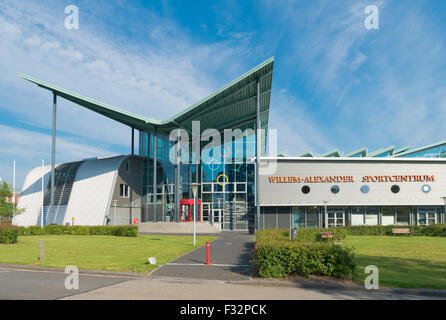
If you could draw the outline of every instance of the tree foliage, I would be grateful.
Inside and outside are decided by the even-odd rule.
[[[11,198],[13,195],[12,188],[6,181],[2,181],[4,182],[0,185],[0,217],[12,217],[14,211],[14,215],[22,213],[25,210],[21,209],[17,209],[13,203],[8,202],[8,198]]]

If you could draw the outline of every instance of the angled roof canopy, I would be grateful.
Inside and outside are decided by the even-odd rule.
[[[335,150],[332,150],[326,153],[321,155],[320,157],[340,157],[340,153],[338,149],[333,149]]]
[[[354,157],[358,156],[365,157],[367,154],[367,148],[365,147],[358,149],[344,156],[347,157]]]
[[[390,156],[392,155],[395,148],[394,144],[393,146],[392,144],[391,146],[384,148],[379,149],[373,152],[368,154],[367,157],[376,157],[388,155]]]
[[[19,76],[43,88],[51,91],[55,94],[88,109],[136,129],[143,131],[153,132],[156,128],[157,132],[167,136],[173,130],[179,127],[191,131],[193,121],[200,121],[201,131],[211,128],[219,130],[234,128],[256,119],[256,82],[259,81],[260,89],[260,118],[262,128],[266,129],[268,125],[269,108],[271,92],[274,57],[272,57],[262,63],[209,96],[186,109],[168,120],[161,121],[135,114],[119,108],[81,95],[56,86],[47,82],[19,73]]]

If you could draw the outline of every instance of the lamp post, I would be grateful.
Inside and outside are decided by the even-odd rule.
[[[220,205],[221,203],[221,198],[219,198],[217,199],[218,205],[218,213],[219,211],[218,218],[219,226],[221,229],[222,225],[221,227],[222,219],[222,210]]]
[[[446,216],[446,196],[442,196],[444,197],[441,197],[444,203],[444,208],[443,217],[443,221],[441,222],[445,223],[446,221],[445,222],[446,218],[445,220]]]
[[[197,183],[190,183],[190,185],[194,198],[194,207],[193,226],[193,244],[195,247],[196,243],[196,218],[198,210],[198,200],[197,202],[198,194],[198,188],[200,184],[196,182]]]
[[[42,159],[41,172],[41,213],[40,224],[41,228],[43,228],[44,210],[44,159]]]
[[[328,222],[327,207],[327,201],[325,200],[323,201],[324,205],[324,214],[325,224],[325,228],[328,228]]]

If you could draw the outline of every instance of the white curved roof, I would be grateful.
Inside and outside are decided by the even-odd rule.
[[[91,160],[84,161],[78,169],[71,193],[63,224],[71,223],[73,216],[75,225],[103,225],[107,216],[113,190],[120,165],[126,156],[118,156],[116,157]]]
[[[68,204],[62,211],[62,216],[57,216],[57,222],[62,224],[71,223],[74,217],[74,225],[104,225],[108,212],[119,168],[122,162],[127,156],[117,156],[106,158],[84,160],[78,169],[73,184]],[[23,226],[40,225],[40,213],[42,209],[41,174],[41,166],[31,170],[26,177],[18,203],[18,208],[24,208],[25,212],[16,216],[13,221],[14,225]],[[51,176],[51,166],[44,166],[44,183],[45,189],[48,184]],[[46,215],[49,207],[45,207],[45,213]],[[45,223],[50,223],[54,221],[48,221]]]
[[[23,213],[15,216],[13,220],[13,224],[23,226],[40,225],[40,215],[42,207],[42,186],[41,182],[42,172],[42,167],[36,167],[29,172],[26,177],[21,192],[21,194],[18,201],[17,208],[26,209]],[[51,166],[44,166],[43,170],[44,176],[44,193],[45,191],[51,176]]]

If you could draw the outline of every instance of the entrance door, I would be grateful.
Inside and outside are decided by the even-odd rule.
[[[203,215],[202,219],[203,221],[207,221],[211,222],[211,218],[213,218],[210,216],[211,212],[210,207],[211,209],[211,203],[203,203],[202,205]]]
[[[194,209],[194,199],[181,199],[180,202],[180,222],[188,222],[193,221],[195,207]],[[198,211],[197,222],[203,221],[202,220],[201,201],[202,200],[198,199]]]
[[[344,220],[345,222],[345,214],[344,209],[329,209],[327,213],[328,215],[328,226],[329,228],[334,227],[344,226],[345,225]]]
[[[213,217],[214,221],[212,221],[216,224],[220,224],[220,227],[222,227],[223,219],[223,210],[221,209],[214,209],[213,212]]]

